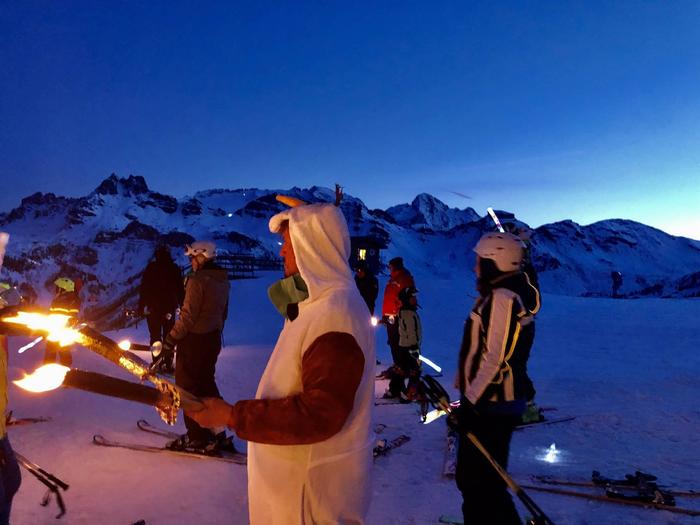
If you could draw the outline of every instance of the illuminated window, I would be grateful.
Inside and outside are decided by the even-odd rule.
[[[358,252],[358,259],[361,260],[366,260],[367,250],[365,249],[359,249]]]

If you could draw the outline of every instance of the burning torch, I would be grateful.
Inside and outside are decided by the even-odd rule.
[[[171,425],[175,423],[179,409],[183,404],[196,399],[173,383],[164,378],[159,376],[149,369],[149,364],[134,354],[122,350],[116,342],[86,324],[71,326],[72,317],[60,314],[47,314],[21,311],[12,316],[6,316],[1,319],[2,323],[20,327],[31,332],[41,332],[47,340],[56,342],[61,346],[66,346],[72,344],[79,344],[132,373],[141,380],[150,380],[158,390],[169,395],[170,403],[156,403],[149,397],[149,401],[157,408],[162,419]],[[130,388],[122,384],[116,391],[120,391]],[[188,410],[195,410],[195,405],[188,406]],[[90,384],[95,384],[95,376]]]
[[[166,411],[177,402],[184,410],[195,411],[201,410],[204,406],[201,400],[195,396],[181,389],[175,392],[166,388],[155,388],[94,372],[74,369],[54,363],[41,366],[31,374],[27,375],[22,379],[12,382],[26,391],[37,393],[46,392],[62,387],[72,388],[107,396],[145,404]]]

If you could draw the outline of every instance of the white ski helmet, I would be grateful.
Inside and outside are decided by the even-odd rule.
[[[185,255],[188,257],[193,257],[197,255],[202,255],[208,259],[213,259],[216,254],[216,246],[214,242],[210,241],[197,241],[185,247]]]
[[[520,269],[523,257],[523,244],[519,237],[510,233],[490,232],[483,235],[476,245],[474,251],[481,258],[493,260],[498,270],[502,272],[508,272]]]

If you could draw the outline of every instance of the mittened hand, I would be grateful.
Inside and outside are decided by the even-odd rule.
[[[453,409],[447,420],[447,424],[454,430],[463,433],[472,431],[479,423],[480,417],[473,404],[467,400],[463,398],[458,408]]]
[[[163,343],[162,350],[162,352],[169,353],[173,353],[175,352],[175,348],[178,342],[178,341],[173,338],[169,335],[168,335]]]

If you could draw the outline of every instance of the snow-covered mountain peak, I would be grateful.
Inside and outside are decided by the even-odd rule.
[[[419,230],[445,231],[460,225],[469,223],[479,219],[479,215],[471,208],[461,210],[457,208],[450,208],[440,200],[428,193],[421,193],[415,197],[411,204],[403,204],[391,207],[386,210],[397,224]]]

